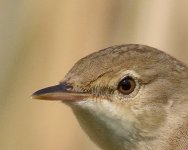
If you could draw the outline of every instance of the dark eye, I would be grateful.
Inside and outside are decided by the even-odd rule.
[[[128,76],[126,77],[122,80],[120,82],[118,86],[118,91],[122,93],[123,94],[127,95],[133,92],[136,86],[136,84],[135,80],[131,77]]]

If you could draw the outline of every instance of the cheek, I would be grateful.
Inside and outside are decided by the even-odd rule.
[[[139,123],[137,124],[137,128],[138,128],[145,131],[145,132],[149,132],[154,131],[161,127],[165,121],[166,119],[166,112],[162,104],[142,104],[140,105],[134,105],[134,107],[132,107],[132,110],[134,114],[136,119],[137,119]]]
[[[166,104],[168,103],[168,99],[172,93],[170,92],[173,87],[172,83],[167,80],[161,79],[160,79],[156,80],[156,81],[146,85],[143,85],[139,92],[138,97],[141,101],[145,102],[156,103],[161,103]]]
[[[160,79],[160,82],[158,81],[152,83],[144,86],[144,87],[141,88],[138,94],[135,98],[133,103],[134,103],[131,108],[133,113],[134,113],[135,117],[138,121],[139,123],[137,124],[140,129],[144,129],[146,131],[154,131],[158,129],[162,126],[166,119],[167,115],[165,107],[168,102],[168,97],[169,93],[168,92],[170,83],[165,80],[161,81]]]

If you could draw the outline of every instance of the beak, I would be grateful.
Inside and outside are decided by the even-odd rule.
[[[60,100],[65,102],[72,101],[81,101],[90,96],[89,95],[88,93],[77,92],[73,91],[73,87],[68,85],[64,83],[60,83],[60,84],[53,86],[49,87],[39,90],[34,93],[33,93],[31,97],[34,99],[51,100]]]

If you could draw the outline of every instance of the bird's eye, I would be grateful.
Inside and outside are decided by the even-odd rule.
[[[127,95],[133,92],[136,86],[136,84],[135,80],[131,77],[128,76],[126,77],[122,80],[120,82],[118,86],[118,91],[125,95]]]

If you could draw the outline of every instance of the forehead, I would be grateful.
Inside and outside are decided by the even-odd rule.
[[[163,52],[148,46],[141,45],[137,45],[133,44],[135,45],[122,45],[110,47],[91,54],[83,58],[77,62],[65,77],[65,81],[71,82],[73,83],[78,82],[81,84],[85,84],[94,81],[100,77],[106,74],[110,74],[112,76],[118,72],[122,70],[133,70],[137,71],[145,69],[150,69],[150,68],[154,69],[165,70],[170,68],[174,65],[178,65],[181,67],[183,67],[181,63],[175,59]],[[158,64],[158,67],[156,67],[156,64]]]

